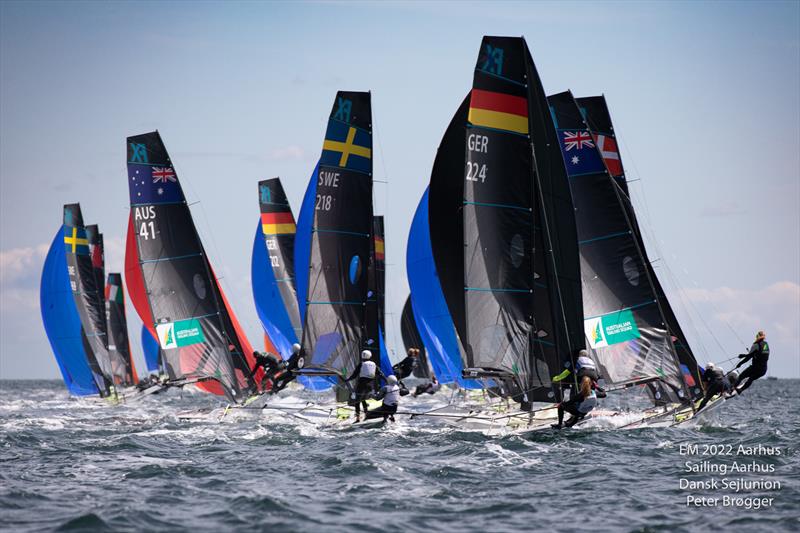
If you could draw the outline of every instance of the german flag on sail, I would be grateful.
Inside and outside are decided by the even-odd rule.
[[[286,234],[294,234],[296,231],[296,225],[292,213],[287,211],[288,212],[266,213],[262,213],[261,216],[262,230],[265,235]]]
[[[528,123],[528,113],[527,100],[522,97],[501,93],[477,89],[473,89],[471,93],[470,105],[468,117],[469,122],[474,126],[484,127],[521,134],[528,134],[529,130]]]
[[[375,248],[375,256],[376,260],[383,261],[385,260],[385,245],[383,237],[376,236],[374,240]]]

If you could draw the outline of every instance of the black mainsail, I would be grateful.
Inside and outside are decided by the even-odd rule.
[[[312,232],[308,287],[302,344],[307,356],[305,372],[326,375],[341,375],[353,371],[362,349],[371,348],[374,361],[379,364],[377,328],[367,328],[366,311],[369,288],[368,270],[373,243],[372,176],[372,133],[370,92],[337,92],[328,122],[319,167]]]
[[[679,389],[681,385],[674,351],[649,274],[644,266],[646,259],[643,255],[617,182],[607,170],[590,132],[571,93],[567,91],[549,97],[554,122],[558,131],[565,166],[570,179],[578,231],[581,265],[586,338],[594,359],[599,363],[601,374],[609,385],[635,383],[655,378],[663,380]]]
[[[611,117],[604,96],[595,96],[575,99],[591,133],[594,142],[610,175],[617,184],[620,201],[626,211],[633,237],[636,241],[643,261],[643,265],[656,296],[669,334],[680,364],[682,381],[688,389],[692,398],[702,397],[701,374],[695,357],[649,259],[629,193],[623,165],[619,151]],[[672,401],[681,400],[673,386],[663,390]]]
[[[570,367],[573,353],[584,346],[577,239],[570,192],[541,82],[523,38],[484,37],[475,70],[463,147],[465,155],[463,206],[465,327],[461,339],[464,348],[465,376],[495,378],[505,384],[505,392],[528,409],[532,401],[551,402],[559,397],[559,390],[551,386],[551,377]]]
[[[170,379],[175,382],[195,381],[203,390],[228,397],[232,401],[241,403],[257,390],[252,374],[253,365],[252,349],[242,331],[218,283],[198,235],[178,177],[158,132],[153,132],[127,138],[128,179],[131,207],[126,255],[126,281],[131,299],[146,326],[160,343],[164,365]]]

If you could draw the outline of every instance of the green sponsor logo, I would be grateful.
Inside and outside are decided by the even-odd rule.
[[[180,321],[163,324],[158,324],[156,327],[160,344],[163,349],[168,349],[186,346],[204,342],[205,338],[199,319],[189,319]]]
[[[641,336],[631,310],[625,310],[585,320],[585,332],[591,346],[594,348],[604,347],[638,338]]]
[[[191,319],[189,320],[179,321],[174,323],[174,329],[176,342],[178,347],[181,347],[204,342],[205,340],[204,334],[199,319]]]

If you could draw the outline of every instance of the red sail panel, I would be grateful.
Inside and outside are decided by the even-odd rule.
[[[147,297],[143,278],[139,263],[139,259],[136,236],[134,232],[133,213],[129,214],[129,221],[126,242],[125,265],[125,283],[132,303],[138,314],[145,326],[150,332],[154,339],[158,339]]]
[[[216,283],[218,291],[222,299],[229,317],[239,341],[249,368],[252,369],[255,365],[255,360],[253,356],[253,349],[251,344],[247,338],[220,284],[212,266],[209,261],[209,266],[212,276]],[[255,375],[255,379],[258,390],[263,392],[261,389],[261,383],[264,375],[263,370],[259,368]],[[280,354],[273,344],[265,335],[265,341],[267,344],[267,351],[274,354]],[[246,376],[239,376],[240,372],[237,369],[237,376],[242,382],[246,381]]]

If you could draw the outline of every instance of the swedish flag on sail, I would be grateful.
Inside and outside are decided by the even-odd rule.
[[[357,127],[332,119],[328,123],[320,164],[326,166],[331,166],[366,173],[371,173],[371,134]]]
[[[65,226],[63,228],[65,251],[68,253],[73,253],[79,255],[89,255],[90,251],[87,235],[85,228]]]

